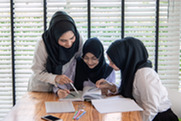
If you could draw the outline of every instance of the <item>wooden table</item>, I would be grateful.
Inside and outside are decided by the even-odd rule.
[[[29,92],[12,108],[12,109],[3,121],[45,121],[41,119],[41,116],[47,115],[45,107],[45,102],[48,101],[58,101],[58,97],[55,94],[51,93],[30,92]],[[84,103],[86,112],[86,114],[81,117],[78,121],[141,121],[140,112],[138,111],[131,112],[117,113],[113,113],[101,114],[88,102],[73,102],[73,104],[76,110],[78,109],[78,105],[82,103]],[[74,114],[75,113],[55,113],[51,114],[50,112],[50,114],[58,117],[62,119],[64,120],[62,121],[70,121],[74,120],[72,118]]]

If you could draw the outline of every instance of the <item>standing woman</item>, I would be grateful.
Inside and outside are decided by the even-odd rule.
[[[104,81],[107,83],[105,83],[100,85],[105,87],[102,89],[102,93],[106,95],[107,95],[109,91],[113,93],[116,92],[115,79],[115,71],[106,63],[104,55],[104,49],[102,44],[98,38],[94,37],[95,38],[91,38],[86,41],[83,46],[83,53],[82,58],[78,58],[77,62],[76,71],[75,81],[74,83],[75,87],[79,90],[82,90],[84,86],[95,86],[96,88],[96,83],[100,83]]]
[[[121,70],[122,79],[120,88],[118,89],[118,93],[125,97],[134,99],[144,110],[142,113],[142,117],[143,121],[178,121],[178,117],[174,114],[170,108],[171,104],[168,98],[168,94],[166,89],[162,84],[160,79],[157,73],[152,69],[152,65],[151,61],[148,60],[148,54],[146,49],[143,43],[139,40],[135,38],[131,37],[125,37],[127,38],[121,39],[116,41],[111,44],[107,51],[108,58],[110,62],[110,66],[116,70]]]
[[[33,73],[29,81],[28,87],[28,91],[30,91],[51,92],[53,89],[53,85],[56,86],[56,84],[62,84],[60,85],[66,84],[70,82],[74,79],[75,74],[76,58],[80,56],[81,55],[82,43],[82,39],[80,36],[73,19],[66,13],[62,11],[58,11],[52,16],[49,27],[42,35],[42,40],[38,41],[35,52],[33,62],[33,64],[31,68],[33,72]]]

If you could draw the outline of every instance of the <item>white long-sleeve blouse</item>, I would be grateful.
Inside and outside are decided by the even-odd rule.
[[[29,80],[28,87],[28,91],[34,91],[47,92],[51,92],[53,89],[53,85],[56,85],[55,80],[55,76],[56,78],[57,74],[48,73],[45,68],[45,66],[47,59],[48,56],[45,45],[43,40],[39,40],[41,41],[38,41],[36,46],[34,55],[33,62],[31,69],[32,69],[32,74]],[[69,62],[64,65],[63,64],[62,70],[62,74],[69,75],[67,76],[71,79],[73,79],[75,75],[75,70],[76,58],[78,58],[82,53],[82,49],[83,41],[81,37],[80,35],[80,38],[79,49],[71,59]]]
[[[157,73],[151,68],[142,68],[138,70],[137,71],[135,75],[133,86],[133,96],[136,101],[144,110],[141,114],[143,119],[143,121],[152,121],[156,115],[160,112],[161,112],[165,111],[171,107],[171,103],[168,98],[168,94],[166,89],[162,84],[160,79]]]

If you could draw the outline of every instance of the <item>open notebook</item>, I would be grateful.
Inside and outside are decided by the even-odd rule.
[[[89,101],[93,99],[101,99],[102,98],[101,91],[101,90],[95,87],[89,86],[85,86],[83,89],[83,91],[79,91],[79,96],[75,91],[71,91],[69,95],[65,98],[61,99],[58,100],[62,101],[66,100],[77,101],[85,101],[83,100]]]

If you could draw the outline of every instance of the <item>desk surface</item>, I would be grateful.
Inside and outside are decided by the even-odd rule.
[[[45,102],[48,101],[58,101],[58,97],[55,94],[51,93],[46,93],[32,92],[28,92],[12,109],[9,113],[5,118],[4,121],[45,121],[41,119],[41,116],[47,115],[45,107]],[[138,111],[131,112],[117,113],[100,114],[89,102],[83,102],[84,104],[85,106],[86,114],[79,119],[79,121],[141,121],[140,112]],[[70,121],[74,120],[72,118],[74,114],[75,113],[52,113],[54,114],[48,113],[50,114],[58,117],[62,119],[64,120],[62,121]],[[78,109],[78,105],[82,103],[82,102],[77,102],[73,102],[75,109]]]

